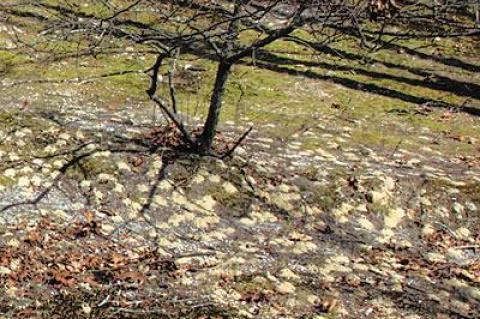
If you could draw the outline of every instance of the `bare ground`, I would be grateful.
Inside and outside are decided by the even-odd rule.
[[[2,252],[0,267],[3,295],[0,308],[5,316],[52,317],[129,318],[167,317],[224,318],[477,318],[480,304],[480,214],[480,172],[477,158],[461,158],[429,152],[428,143],[418,152],[405,151],[400,145],[394,149],[369,148],[350,142],[350,125],[332,125],[332,116],[319,117],[314,125],[282,140],[262,134],[272,126],[258,127],[233,159],[222,161],[164,149],[155,130],[147,127],[150,122],[132,124],[119,113],[111,117],[119,120],[89,122],[73,108],[60,113],[53,111],[47,119],[37,110],[21,112],[11,110],[2,114],[1,176]],[[305,151],[298,140],[313,136],[324,146]],[[241,131],[226,124],[225,132]],[[424,140],[434,142],[436,137],[426,134]]]

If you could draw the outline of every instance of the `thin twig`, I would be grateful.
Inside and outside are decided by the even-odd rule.
[[[224,159],[231,156],[239,145],[243,142],[253,129],[253,126],[252,126],[245,132],[243,134],[237,141],[231,149],[220,158]]]

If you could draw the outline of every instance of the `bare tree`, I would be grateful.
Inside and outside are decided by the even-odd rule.
[[[450,36],[479,35],[479,30],[474,23],[456,15],[468,1],[458,0],[413,1],[409,0],[276,0],[267,1],[257,0],[219,0],[213,1],[191,0],[104,0],[100,1],[86,0],[80,4],[69,0],[46,1],[14,0],[8,4],[1,5],[2,11],[34,19],[43,26],[39,33],[49,41],[67,41],[81,36],[85,44],[81,54],[100,55],[112,41],[120,41],[156,55],[155,64],[145,72],[151,77],[150,86],[146,91],[151,100],[155,102],[180,131],[185,142],[194,150],[201,153],[210,153],[213,144],[222,108],[223,98],[232,67],[244,59],[252,58],[263,48],[281,39],[291,38],[295,31],[301,29],[308,32],[317,44],[327,44],[346,35],[359,37],[360,45],[369,50],[374,50],[399,39]],[[174,74],[169,71],[168,82],[170,94],[165,98],[158,95],[160,69],[166,65],[166,61],[182,54],[190,54],[217,62],[217,69],[215,79],[211,92],[210,103],[201,134],[193,135],[178,113],[178,106],[172,79]],[[297,38],[295,43],[311,47],[312,42]],[[468,4],[479,4],[476,0]]]

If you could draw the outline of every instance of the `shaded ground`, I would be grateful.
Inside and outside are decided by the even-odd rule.
[[[284,53],[290,46],[270,48],[277,55],[283,56],[281,65],[272,70],[268,57],[252,66],[239,66],[229,94],[223,130],[227,139],[241,134],[252,121],[256,129],[234,158],[224,161],[173,152],[157,142],[168,133],[153,126],[151,108],[140,95],[143,82],[124,78],[92,83],[7,86],[24,78],[23,65],[14,63],[3,79],[0,140],[1,283],[0,312],[7,317],[54,317],[119,318],[340,318],[478,318],[480,303],[480,170],[478,117],[460,107],[478,108],[478,77],[475,57],[439,59],[415,49],[406,56],[373,56],[374,64],[364,65],[354,57],[346,65],[304,65],[305,72],[291,71],[292,59],[301,59],[299,52]],[[205,93],[199,89],[194,95],[185,88],[181,98],[196,96],[188,103],[192,116],[200,114]],[[49,76],[65,76],[70,67],[53,64],[42,70]],[[416,51],[421,61],[407,62]],[[423,71],[432,75],[421,86]],[[32,74],[43,69],[31,63]]]
[[[476,162],[467,163],[423,150],[413,154],[398,147],[395,152],[352,146],[349,126],[337,126],[317,137],[326,146],[312,150],[301,150],[296,139],[311,135],[308,130],[284,143],[255,134],[234,159],[228,162],[175,154],[157,149],[152,136],[130,126],[117,126],[113,135],[109,121],[97,131],[61,126],[27,112],[6,114],[2,115],[2,215],[4,219],[2,277],[6,289],[3,301],[6,314],[18,313],[17,303],[24,303],[28,311],[48,309],[54,313],[67,305],[85,315],[91,311],[105,317],[148,312],[168,312],[176,317],[183,310],[195,318],[207,310],[228,317],[327,317],[448,317],[475,318],[479,302],[479,203],[480,171]],[[59,116],[58,122],[75,122],[75,112]],[[333,120],[327,116],[318,120],[318,127]],[[97,306],[109,295],[107,305]],[[192,304],[177,301],[182,296]],[[118,265],[117,273],[109,268]]]

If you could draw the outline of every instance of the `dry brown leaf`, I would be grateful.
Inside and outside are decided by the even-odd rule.
[[[86,211],[84,214],[85,218],[88,223],[92,223],[95,219],[95,213],[91,211]]]

